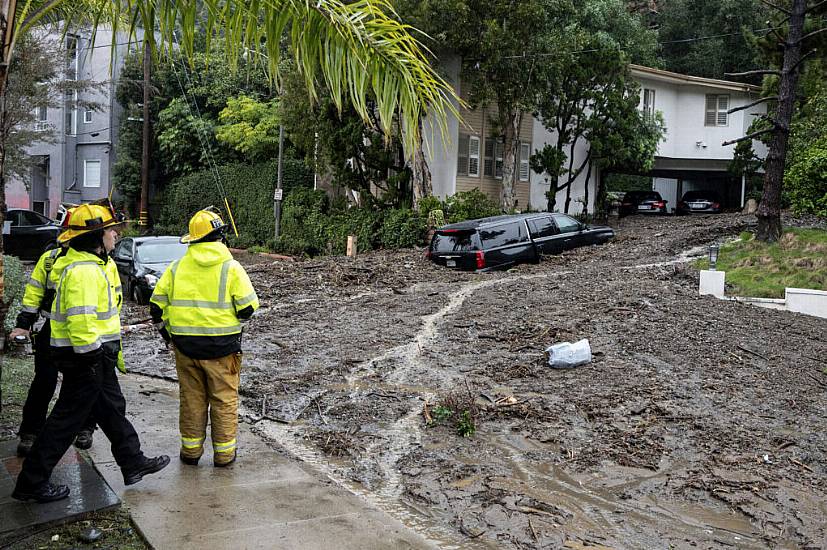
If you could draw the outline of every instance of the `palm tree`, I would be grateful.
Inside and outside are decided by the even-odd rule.
[[[13,53],[15,37],[48,20],[58,20],[68,24],[84,24],[94,29],[104,23],[112,27],[113,41],[119,30],[134,38],[144,29],[155,29],[144,34],[145,45],[157,56],[170,55],[178,45],[185,56],[193,57],[196,32],[202,28],[208,37],[224,36],[229,59],[237,59],[242,52],[266,50],[255,59],[265,59],[273,78],[277,81],[282,38],[286,40],[312,95],[316,93],[318,79],[322,80],[338,108],[347,100],[366,121],[375,107],[382,128],[389,136],[396,121],[403,129],[403,143],[408,154],[413,155],[420,146],[420,117],[431,115],[445,134],[447,113],[457,114],[451,100],[456,98],[453,89],[429,64],[424,47],[412,36],[413,29],[398,20],[389,0],[358,0],[351,2],[340,0],[89,0],[0,0],[0,98],[5,90],[9,61]],[[4,221],[5,199],[4,160],[0,153],[0,224]],[[2,293],[2,245],[0,241],[0,297]]]

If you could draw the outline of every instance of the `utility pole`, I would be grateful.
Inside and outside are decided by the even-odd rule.
[[[283,151],[283,142],[284,132],[283,125],[280,124],[279,135],[279,149],[278,158],[277,185],[274,194],[274,208],[275,228],[274,235],[277,240],[280,235],[281,207],[282,197]]]
[[[141,177],[141,189],[139,219],[139,225],[145,229],[149,226],[148,205],[150,154],[150,105],[151,65],[151,53],[148,39],[144,39],[143,76],[143,125],[142,148]]]

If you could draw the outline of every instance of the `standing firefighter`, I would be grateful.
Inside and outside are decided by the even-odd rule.
[[[209,412],[215,466],[223,468],[236,460],[238,391],[241,362],[241,321],[248,319],[259,306],[258,299],[247,274],[238,262],[233,259],[223,240],[227,226],[211,206],[196,213],[189,222],[189,231],[180,241],[190,245],[184,257],[170,265],[156,285],[150,301],[150,309],[153,320],[165,340],[173,343],[180,391],[180,409],[179,424],[181,435],[180,460],[186,464],[197,465],[203,451]]]
[[[49,315],[54,297],[54,282],[50,280],[50,274],[57,259],[65,254],[68,248],[64,246],[46,251],[39,259],[26,286],[22,302],[22,309],[16,320],[16,327],[10,334],[11,339],[20,336],[29,337],[40,314],[46,319],[34,337],[35,357],[35,374],[29,389],[22,413],[22,419],[18,434],[20,439],[17,449],[17,455],[23,457],[28,454],[37,436],[41,431],[46,420],[49,404],[54,394],[57,383],[58,371],[50,356],[50,341],[51,329]],[[84,424],[75,441],[75,446],[81,449],[89,449],[92,444],[92,434],[95,428],[95,421],[91,416]]]
[[[69,245],[67,252],[55,261],[49,279],[54,283],[55,295],[50,313],[51,330],[50,351],[55,365],[63,376],[59,398],[23,464],[12,498],[48,503],[69,496],[69,487],[49,483],[52,470],[67,450],[91,412],[110,441],[112,452],[123,473],[125,486],[137,483],[145,475],[159,471],[169,463],[169,457],[146,458],[141,451],[138,435],[125,416],[125,403],[115,372],[116,366],[123,371],[120,336],[121,329],[118,305],[121,299],[119,278],[107,254],[114,247],[119,223],[110,207],[84,204],[71,210],[66,228],[58,240]]]

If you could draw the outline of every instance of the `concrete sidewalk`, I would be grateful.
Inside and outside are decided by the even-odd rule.
[[[106,480],[127,506],[138,528],[153,547],[159,550],[192,548],[214,549],[381,549],[434,548],[431,544],[389,516],[371,507],[356,496],[313,471],[308,466],[288,458],[271,449],[244,424],[240,424],[238,461],[232,467],[218,469],[212,466],[211,453],[206,452],[198,467],[187,466],[178,461],[178,385],[136,375],[119,378],[127,401],[127,414],[140,435],[144,452],[149,456],[168,453],[173,461],[166,469],[128,488],[123,487],[121,472],[112,459],[105,436],[97,430],[91,455]]]

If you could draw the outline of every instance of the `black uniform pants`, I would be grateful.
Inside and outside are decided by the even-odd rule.
[[[23,409],[19,435],[28,434],[37,436],[41,432],[47,416],[49,404],[54,394],[57,383],[58,371],[50,356],[50,322],[47,320],[35,337],[34,377],[31,383]],[[91,414],[80,431],[94,431],[96,423]]]
[[[23,463],[22,470],[17,481],[17,488],[22,491],[34,491],[47,483],[53,469],[68,449],[91,412],[98,421],[100,427],[111,443],[112,454],[120,468],[126,471],[136,468],[144,459],[138,436],[130,422],[125,418],[125,401],[119,385],[115,371],[116,356],[108,352],[95,358],[80,356],[55,361],[57,368],[64,375],[58,399],[41,432]]]

